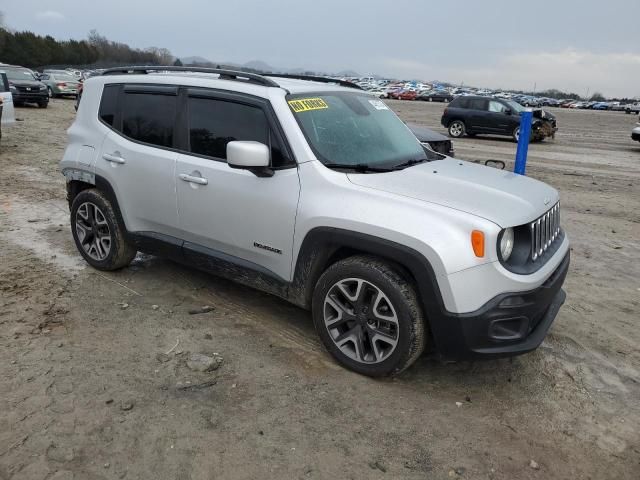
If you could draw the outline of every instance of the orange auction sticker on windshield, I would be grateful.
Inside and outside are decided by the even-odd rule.
[[[320,98],[308,98],[304,99],[300,99],[288,101],[288,103],[294,112],[297,113],[314,110],[325,109],[329,108],[328,104],[324,100]]]

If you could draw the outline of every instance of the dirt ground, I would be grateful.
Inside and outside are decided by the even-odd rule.
[[[565,286],[569,297],[543,345],[533,353],[512,359],[471,363],[443,363],[425,356],[398,379],[374,381],[339,368],[318,343],[309,314],[280,300],[159,258],[139,256],[127,270],[105,274],[86,267],[71,241],[63,178],[56,169],[66,142],[65,131],[75,117],[71,100],[53,100],[48,109],[17,108],[20,123],[4,131],[0,151],[0,480],[83,479],[383,479],[640,479],[640,144],[629,139],[636,117],[624,113],[556,110],[560,130],[555,140],[531,145],[528,174],[556,186],[561,193],[564,225],[572,242],[572,265]],[[467,138],[455,142],[457,157],[470,160],[513,159],[516,145],[507,139]],[[389,101],[402,118],[444,131],[439,122],[443,104]],[[185,366],[188,352],[219,353],[225,363],[214,373],[196,373]],[[189,314],[190,309],[214,306],[210,313]]]

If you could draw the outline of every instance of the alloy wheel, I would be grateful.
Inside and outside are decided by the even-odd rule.
[[[463,131],[463,127],[461,123],[459,122],[455,122],[450,125],[449,130],[451,135],[455,137],[458,137],[462,135]]]
[[[99,207],[90,202],[85,202],[80,205],[76,211],[75,226],[77,237],[83,249],[88,256],[95,260],[100,261],[104,260],[109,254],[111,249],[112,239],[108,223],[104,214]]]
[[[370,364],[384,361],[395,351],[399,338],[399,327],[397,313],[389,298],[377,287],[371,283],[359,278],[348,278],[335,283],[329,290],[325,297],[323,308],[324,322],[331,339],[344,355],[358,362]]]

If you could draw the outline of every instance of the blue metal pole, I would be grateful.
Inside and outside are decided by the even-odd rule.
[[[533,113],[531,109],[526,109],[521,115],[520,130],[514,169],[514,173],[522,175],[525,175],[527,157],[532,121],[532,115]]]

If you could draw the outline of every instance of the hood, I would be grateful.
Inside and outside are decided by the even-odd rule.
[[[354,184],[459,210],[487,219],[502,227],[517,226],[536,219],[554,205],[558,200],[558,192],[546,184],[533,179],[510,172],[472,163],[447,158],[445,159],[421,164],[398,171],[378,174],[348,174],[349,180]]]
[[[533,117],[536,118],[544,119],[549,120],[553,120],[555,119],[555,115],[546,110],[540,109],[534,109],[533,112]]]
[[[34,80],[28,80],[24,79],[26,80],[9,80],[10,85],[25,87],[36,87],[45,86],[42,82]]]
[[[425,127],[414,124],[407,124],[407,125],[420,142],[446,141],[450,140],[446,136],[436,132]]]

